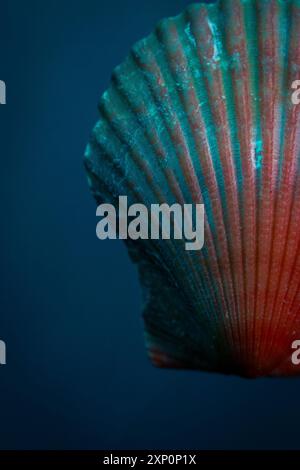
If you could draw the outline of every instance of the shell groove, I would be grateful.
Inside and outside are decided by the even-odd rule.
[[[251,377],[266,375],[291,375],[300,373],[300,368],[291,363],[291,345],[294,339],[300,339],[300,191],[299,156],[300,130],[299,105],[295,106],[291,99],[293,81],[300,79],[300,0],[220,0],[213,4],[193,4],[179,16],[161,21],[151,35],[134,46],[123,64],[115,69],[109,89],[104,93],[99,106],[100,118],[93,131],[85,156],[85,164],[92,193],[98,202],[116,202],[119,195],[127,195],[129,203],[144,203],[147,207],[152,203],[204,203],[206,212],[204,248],[198,252],[188,252],[178,240],[141,240],[127,243],[131,257],[138,265],[144,296],[144,317],[147,348],[153,364],[164,367],[189,368],[234,373]]]

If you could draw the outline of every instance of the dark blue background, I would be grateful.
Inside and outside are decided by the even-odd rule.
[[[107,86],[112,69],[121,62],[134,42],[149,33],[159,18],[179,13],[188,2],[181,0],[116,0],[103,2],[98,0],[23,1],[12,0],[0,3],[0,78],[7,83],[7,105],[0,108],[1,199],[0,338],[6,341],[8,364],[0,368],[0,448],[122,448],[197,448],[201,449],[278,448],[300,448],[299,380],[262,380],[252,381],[203,373],[157,370],[149,364],[143,345],[140,291],[135,267],[130,263],[125,247],[120,241],[99,242],[95,235],[95,204],[89,193],[82,163],[82,157],[89,134],[97,118],[97,100]]]

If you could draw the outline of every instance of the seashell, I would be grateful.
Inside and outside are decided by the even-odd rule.
[[[212,4],[197,3],[190,6],[179,16],[161,21],[151,35],[134,46],[123,64],[115,69],[109,89],[104,93],[99,106],[100,118],[94,129],[85,154],[85,164],[91,190],[98,203],[107,202],[117,204],[118,195],[127,195],[129,203],[143,203],[148,207],[153,203],[205,204],[205,244],[201,251],[186,251],[181,240],[126,240],[131,258],[138,266],[144,297],[143,315],[148,353],[154,365],[162,367],[187,368],[236,374],[247,377],[293,375],[300,373],[300,367],[292,362],[292,343],[300,337],[300,183],[299,160],[300,128],[299,107],[292,102],[292,83],[300,77],[300,0],[220,0]]]

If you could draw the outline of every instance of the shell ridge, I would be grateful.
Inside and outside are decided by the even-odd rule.
[[[136,43],[122,65],[116,67],[108,90],[103,96],[99,105],[100,118],[93,131],[86,151],[84,164],[92,194],[98,202],[110,202],[117,206],[120,194],[128,195],[128,204],[140,203],[149,208],[150,204],[205,204],[205,246],[200,252],[185,251],[185,240],[125,240],[131,258],[137,265],[143,290],[145,334],[149,356],[154,364],[163,367],[192,368],[237,373],[244,376],[279,375],[293,375],[298,373],[291,361],[291,343],[300,333],[300,107],[292,106],[290,86],[300,75],[300,0],[219,0],[213,4],[192,4],[180,15],[162,21],[148,37]],[[153,223],[161,229],[161,222],[158,216]],[[194,227],[191,216],[189,223]]]
[[[281,232],[274,232],[273,244],[274,250],[274,256],[272,260],[272,276],[270,282],[276,283],[276,294],[274,295],[272,289],[269,304],[269,308],[270,316],[268,332],[270,336],[269,346],[267,350],[269,355],[272,351],[273,343],[276,342],[276,335],[277,325],[280,321],[282,312],[281,303],[276,310],[274,306],[278,304],[279,295],[282,296],[282,274],[284,271],[285,260],[288,252],[289,240],[287,236],[293,212],[292,195],[291,190],[287,188],[287,180],[290,188],[295,186],[296,177],[297,161],[293,158],[288,158],[288,155],[292,155],[296,154],[295,149],[296,136],[297,132],[286,132],[288,127],[293,129],[293,125],[289,121],[293,122],[296,117],[297,120],[298,113],[297,108],[292,105],[288,95],[286,98],[286,124],[284,134],[282,140],[282,150],[284,157],[282,161],[281,173],[279,183],[279,193],[281,197],[277,197],[276,208],[277,218],[274,225],[280,225],[286,234],[285,239]],[[295,16],[292,16],[292,23],[290,26],[290,37],[289,44],[287,86],[293,81],[293,64],[298,62],[300,65],[300,54],[297,49],[293,50],[293,43],[297,44],[297,36],[299,42],[299,30]],[[280,250],[275,249],[279,242],[278,239],[282,240]],[[270,326],[274,321],[274,325],[271,335],[270,331]],[[299,118],[296,125],[299,125]]]
[[[168,120],[167,122],[166,119],[164,113],[162,117],[165,122],[167,128],[171,138],[172,140],[172,134],[168,124]],[[206,267],[205,269],[206,273],[206,276],[209,276],[210,280],[208,284],[209,290],[212,283],[212,281],[210,277],[209,270],[208,271]],[[154,94],[156,94],[156,89],[153,89],[153,87],[150,82],[150,86]],[[219,287],[222,293],[223,288],[221,283],[221,286],[219,283]],[[179,147],[175,146],[176,151],[177,153],[178,148]],[[148,82],[148,76],[147,74],[146,79]],[[204,267],[206,264],[205,259],[204,261]],[[213,290],[212,292],[213,296],[215,295]],[[159,82],[162,83],[162,81],[160,78]],[[158,98],[156,95],[156,99],[158,100]],[[136,56],[135,54],[135,58],[137,58]],[[140,65],[139,63],[138,61],[138,65]],[[168,103],[169,105],[169,101],[168,99]],[[159,110],[160,112],[162,111],[160,110]],[[180,157],[179,160],[180,162]],[[180,163],[182,163],[181,161]],[[166,99],[166,96],[165,97]]]
[[[185,124],[190,126],[191,133],[188,134],[189,141],[187,141],[187,151],[193,155],[195,160],[195,150],[196,145],[195,138],[193,134],[191,126],[189,121],[189,123]],[[184,109],[179,113],[181,117],[187,111],[185,107],[184,99],[182,96],[182,90],[177,90],[179,96],[179,100],[181,105]],[[178,58],[176,57],[176,66],[174,66],[175,69],[180,67],[185,68],[184,60],[187,61],[186,57],[182,56]],[[172,51],[170,52],[171,45],[166,44],[161,36],[159,34],[159,41],[163,41],[162,43],[165,48],[163,48],[167,58]],[[176,30],[178,26],[174,24],[174,33],[172,29],[173,35],[177,34],[176,41],[174,38],[174,42],[178,42],[179,46],[177,47],[181,48],[183,46],[180,42],[180,33]],[[208,232],[206,236],[211,240],[211,249],[215,251],[213,239],[208,226],[207,228]],[[169,70],[175,84],[177,82],[175,72],[174,70]],[[183,81],[185,83],[191,79],[191,77],[185,77]],[[202,202],[203,197],[201,189],[199,187],[201,202]],[[196,170],[194,170],[195,176],[196,178]],[[196,167],[193,165],[194,169]]]

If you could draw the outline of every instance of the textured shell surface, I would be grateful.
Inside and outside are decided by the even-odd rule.
[[[146,240],[126,241],[132,260],[137,263],[143,291],[143,313],[147,349],[153,364],[162,367],[187,368],[238,374],[247,377],[297,375],[300,371],[291,361],[293,340],[300,339],[300,183],[299,178],[300,106],[292,103],[292,83],[300,78],[300,0],[220,0],[212,4],[197,3],[190,6],[179,16],[161,21],[151,35],[134,46],[122,65],[115,69],[110,85],[99,103],[100,118],[93,131],[85,155],[85,165],[91,190],[98,203],[106,202],[117,204],[118,195],[128,195],[128,204],[143,203],[148,207],[154,203],[205,204],[205,244],[201,251],[186,251],[181,240]]]

